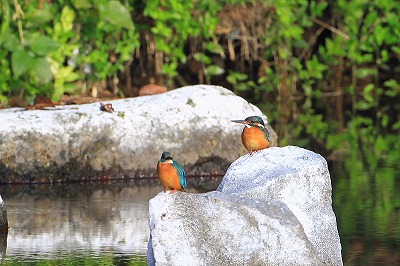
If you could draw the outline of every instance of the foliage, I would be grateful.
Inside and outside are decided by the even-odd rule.
[[[127,89],[133,85],[137,88],[153,80],[171,87],[196,83],[216,84],[225,86],[261,107],[275,125],[281,144],[313,145],[324,146],[328,142],[329,148],[338,147],[346,129],[353,126],[372,127],[374,136],[399,132],[400,90],[399,78],[400,24],[397,18],[400,7],[396,1],[361,0],[319,1],[286,0],[266,1],[224,0],[166,1],[150,0],[145,2],[129,0],[80,0],[42,1],[0,0],[0,103],[5,102],[12,96],[31,98],[38,94],[47,94],[57,101],[64,92],[78,94],[89,90],[95,81],[113,81],[109,88],[126,95],[136,95]]]
[[[328,138],[333,142],[332,133],[339,133],[350,124],[362,126],[367,123],[375,127],[374,135],[399,131],[398,116],[393,115],[400,110],[399,98],[400,92],[399,76],[400,72],[398,61],[400,49],[399,41],[400,35],[400,23],[394,19],[400,8],[396,3],[388,1],[381,5],[381,1],[339,1],[334,4],[323,1],[309,3],[302,1],[281,1],[287,4],[274,3],[275,13],[272,17],[277,23],[271,26],[273,34],[266,36],[266,43],[271,51],[266,53],[274,63],[272,68],[267,68],[264,76],[258,80],[261,86],[275,88],[278,104],[276,119],[277,126],[286,128],[281,141],[292,143],[301,135],[311,137],[324,148]],[[299,101],[284,101],[288,98],[301,100]],[[331,143],[331,147],[337,147],[340,143]],[[265,93],[270,94],[275,92],[270,89]],[[364,120],[362,124],[357,123],[357,119]]]
[[[172,86],[173,78],[179,74],[178,69],[180,65],[184,65],[188,59],[193,58],[201,64],[201,70],[209,83],[210,76],[220,74],[223,69],[213,65],[210,58],[205,52],[217,53],[221,51],[219,45],[212,41],[218,22],[218,12],[225,6],[223,1],[202,0],[192,1],[183,1],[177,0],[165,1],[151,0],[146,2],[143,14],[152,19],[153,23],[149,29],[158,54],[162,55],[163,60],[158,63],[162,65],[161,73],[169,78],[166,83]],[[191,51],[185,52],[189,44]]]
[[[33,96],[39,94],[47,94],[55,100],[59,99],[62,94],[69,92],[76,92],[76,87],[73,82],[87,78],[96,79],[103,79],[117,74],[117,71],[123,69],[123,63],[130,60],[134,48],[138,46],[137,33],[130,15],[129,7],[125,7],[121,2],[104,0],[92,2],[88,0],[62,1],[51,2],[47,1],[35,1],[1,0],[0,19],[1,26],[0,31],[0,59],[2,63],[0,69],[0,92],[3,96],[0,100],[5,100],[4,96]]]

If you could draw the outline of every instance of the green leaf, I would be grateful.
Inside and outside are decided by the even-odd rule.
[[[43,9],[31,9],[25,14],[24,18],[27,22],[27,25],[28,27],[40,25],[52,20],[54,17],[54,15],[49,11],[51,10]]]
[[[34,73],[42,83],[46,84],[50,82],[52,78],[52,74],[49,63],[48,62],[45,57],[39,57],[34,60],[33,68],[32,69]]]
[[[56,75],[56,79],[59,81],[70,82],[77,80],[79,78],[79,74],[73,72],[74,68],[70,66],[66,67],[64,67],[60,69]]]
[[[393,127],[393,130],[399,130],[400,128],[400,121],[398,122],[397,122],[393,125],[392,129]]]
[[[212,62],[211,58],[206,55],[202,53],[194,53],[193,56],[193,58],[197,61],[201,62],[205,64],[211,64]]]
[[[400,46],[392,46],[391,48],[396,54],[400,55]]]
[[[396,97],[400,92],[400,85],[395,79],[391,79],[384,82],[385,87],[388,87],[385,90],[384,94],[387,96],[392,97]]]
[[[173,33],[172,29],[165,24],[161,22],[156,22],[156,26],[151,29],[154,34],[162,36],[166,38],[171,38],[173,34]],[[165,40],[164,38],[163,41]]]
[[[323,15],[323,12],[326,8],[328,4],[328,2],[325,2],[317,3],[317,1],[311,1],[310,4],[311,15],[314,17],[318,17]]]
[[[211,75],[220,75],[224,73],[225,72],[224,69],[216,65],[211,65],[207,67],[207,73]]]
[[[380,26],[377,26],[373,32],[373,34],[377,43],[378,46],[381,46],[384,42],[387,37],[389,37],[390,33],[389,32],[389,28],[385,27],[383,27],[379,25]]]
[[[106,7],[106,9],[103,15],[113,24],[128,29],[134,29],[134,25],[128,9],[118,1],[110,1]]]
[[[62,27],[65,32],[70,32],[73,28],[73,22],[75,18],[75,14],[74,10],[69,7],[70,6],[65,6],[62,11],[61,14],[61,19]]]
[[[372,104],[365,101],[361,101],[356,104],[356,108],[359,110],[367,110],[373,107],[373,105]]]
[[[235,90],[238,91],[247,91],[251,88],[245,83],[238,83],[237,85],[236,83]]]
[[[34,59],[32,55],[26,51],[21,48],[15,50],[12,54],[11,58],[12,66],[12,70],[15,77],[19,77],[25,73],[29,70],[34,66]]]
[[[210,41],[205,44],[205,49],[210,52],[217,54],[223,53],[223,50],[221,46],[217,43]]]
[[[374,101],[373,93],[375,89],[375,88],[374,84],[367,84],[369,85],[365,86],[363,93],[363,98],[369,103],[375,102]]]
[[[158,50],[167,53],[165,54],[170,54],[171,52],[171,46],[167,43],[163,41],[162,40],[162,39],[157,38],[156,41],[156,46]]]
[[[358,68],[356,71],[356,76],[361,79],[365,78],[369,76],[375,76],[377,74],[377,70],[373,68]]]
[[[90,1],[91,0],[73,0],[72,2],[75,8],[80,9],[88,9],[92,7],[92,5]]]
[[[40,36],[38,37],[33,39],[32,43],[31,44],[31,49],[36,53],[40,55],[46,55],[51,52],[56,51],[59,47],[60,46],[57,42],[53,40],[49,37],[45,36]]]
[[[8,30],[6,31],[4,31],[0,36],[0,45],[3,44],[4,48],[5,48],[9,51],[13,51],[17,48],[19,47],[19,41],[15,34],[11,34]]]

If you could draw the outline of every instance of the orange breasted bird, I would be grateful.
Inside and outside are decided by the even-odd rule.
[[[163,152],[159,161],[157,165],[157,172],[160,180],[164,188],[164,192],[171,190],[173,194],[177,190],[184,191],[186,187],[186,175],[183,167],[178,162],[174,160],[170,152]]]
[[[245,125],[241,135],[242,142],[245,148],[249,151],[250,155],[255,151],[261,150],[270,147],[270,135],[268,131],[265,126],[263,119],[259,116],[250,116],[243,120],[232,120],[231,122],[239,123]]]

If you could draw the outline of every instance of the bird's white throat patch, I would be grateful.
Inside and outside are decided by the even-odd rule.
[[[259,123],[254,123],[254,124],[250,125],[252,124],[245,124],[246,127],[248,128],[252,127],[252,125],[254,126],[255,125],[261,128],[265,128],[265,126]]]

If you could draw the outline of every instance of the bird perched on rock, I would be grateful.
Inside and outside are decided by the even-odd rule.
[[[186,175],[183,167],[178,162],[174,160],[170,152],[163,152],[159,161],[157,165],[157,172],[160,180],[164,188],[164,192],[171,190],[173,194],[177,190],[184,191],[186,187]]]
[[[241,135],[242,142],[245,148],[249,151],[250,155],[255,151],[261,150],[270,147],[270,135],[268,131],[265,126],[263,119],[259,116],[250,116],[243,120],[234,120],[230,121],[236,123],[245,124],[244,128]]]

